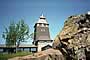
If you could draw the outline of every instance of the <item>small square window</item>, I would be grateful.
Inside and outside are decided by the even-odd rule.
[[[46,29],[41,29],[42,32],[46,31],[44,30]]]

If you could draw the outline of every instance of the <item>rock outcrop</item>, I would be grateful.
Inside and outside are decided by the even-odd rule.
[[[63,56],[66,56],[67,60],[69,56],[69,60],[70,60],[71,57],[71,60],[74,59],[79,59],[77,60],[82,59],[87,59],[85,58],[89,59],[86,55],[88,51],[89,53],[90,41],[90,14],[82,14],[80,15],[76,15],[68,17],[69,18],[65,21],[64,26],[62,30],[59,34],[59,36],[58,34],[54,41],[53,46],[53,48],[59,49],[61,51],[63,51],[61,52],[65,55]]]

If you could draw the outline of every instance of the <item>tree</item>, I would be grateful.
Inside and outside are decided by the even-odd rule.
[[[13,45],[16,45],[14,46],[19,47],[20,43],[21,42],[25,42],[25,40],[29,38],[29,29],[28,25],[24,23],[24,20],[20,20],[16,25],[13,21],[8,28],[5,28],[5,32],[3,32],[2,36],[6,41],[6,46],[10,46],[9,47]]]
[[[19,20],[19,23],[15,26],[17,26],[16,29],[17,33],[16,31],[17,35],[16,43],[17,41],[17,48],[20,44],[20,42],[25,42],[25,40],[29,38],[30,34],[29,36],[29,28],[27,24],[26,25],[22,19],[20,22]]]
[[[15,31],[16,27],[14,22],[10,23],[10,25],[7,29],[5,26],[5,32],[3,32],[2,36],[6,41],[6,46],[16,45],[14,44],[16,44],[16,36],[15,38],[16,34],[15,32],[17,31]]]

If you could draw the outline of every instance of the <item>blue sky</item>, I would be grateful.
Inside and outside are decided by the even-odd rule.
[[[90,11],[90,0],[0,0],[0,44],[6,43],[5,42],[5,41],[1,36],[4,30],[4,26],[8,27],[7,26],[9,25],[10,21],[15,20],[13,21],[17,22],[21,19],[24,19],[25,20],[25,24],[26,23],[29,25],[30,29],[30,33],[32,33],[34,29],[33,27],[35,23],[38,19],[42,12],[43,12],[44,16],[46,16],[47,20],[50,25],[49,24],[50,30],[51,39],[54,39],[57,34],[59,33],[62,28],[64,24],[64,22],[68,16],[73,15],[85,13],[88,11]],[[31,45],[31,41],[30,38],[28,42],[26,42],[27,44],[30,43]]]

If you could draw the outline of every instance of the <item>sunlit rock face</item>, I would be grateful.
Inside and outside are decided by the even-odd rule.
[[[89,45],[90,45],[90,14],[81,14],[81,15],[74,15],[74,16],[70,16],[70,17],[68,17],[68,19],[65,21],[65,23],[64,23],[64,27],[63,27],[62,31],[60,31],[60,32],[55,39],[53,44],[53,48],[59,49],[62,50],[64,53],[68,54],[68,52],[72,52],[71,54],[73,54],[73,55],[70,56],[74,56],[74,54],[77,54],[78,55],[78,50],[80,52],[82,51],[79,49],[84,48],[82,50],[84,49],[84,51],[87,51],[88,48],[89,48]],[[82,59],[83,57],[82,58],[80,58],[80,56],[75,56],[78,57],[78,59]],[[85,52],[83,52],[83,54],[81,56],[85,54]],[[86,55],[84,57],[86,59]],[[71,51],[68,51],[68,50],[71,50]],[[79,50],[80,50],[80,51]],[[88,51],[89,51],[89,50]]]

